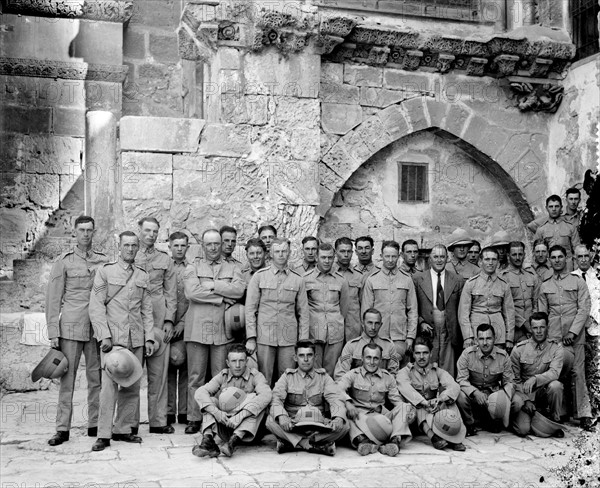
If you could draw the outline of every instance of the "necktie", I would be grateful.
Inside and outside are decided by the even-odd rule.
[[[436,307],[441,311],[445,310],[445,300],[443,286],[442,288],[441,272],[438,272],[437,275],[438,277],[436,295]]]
[[[587,282],[586,277],[586,273],[583,273],[582,271],[582,275],[581,275],[585,282],[586,280]]]

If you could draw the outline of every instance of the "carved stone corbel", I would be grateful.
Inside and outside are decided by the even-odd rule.
[[[532,79],[524,77],[515,76],[513,77],[508,77],[506,83],[510,91],[510,95],[513,101],[514,105],[522,111],[529,111],[553,113],[556,112],[562,100],[564,92],[564,87],[557,82],[544,79]]]
[[[424,54],[422,51],[416,50],[407,50],[405,56],[403,63],[403,68],[407,70],[416,70],[419,66]]]
[[[436,64],[436,68],[439,72],[444,73],[448,72],[452,68],[452,63],[455,59],[455,56],[450,54],[440,53]]]
[[[531,65],[529,69],[529,74],[533,77],[541,77],[546,76],[551,66],[553,61],[549,59],[539,58],[535,58]]]
[[[497,68],[498,74],[505,76],[509,76],[515,72],[516,65],[519,60],[519,56],[508,54],[502,54],[494,58],[494,63]]]
[[[472,57],[467,64],[466,69],[467,74],[474,76],[483,76],[484,74],[485,67],[488,63],[488,59],[476,57]]]

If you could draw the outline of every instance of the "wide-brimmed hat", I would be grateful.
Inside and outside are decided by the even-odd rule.
[[[42,378],[54,379],[62,377],[68,370],[68,361],[62,352],[56,349],[51,349],[32,371],[31,376],[32,381],[35,382]]]
[[[140,379],[143,371],[141,362],[138,359],[130,350],[121,346],[114,346],[111,351],[104,356],[104,362],[103,369],[111,379],[121,386],[126,387],[130,386]]]
[[[235,387],[228,387],[223,389],[219,396],[218,401],[218,406],[221,411],[228,413],[230,413],[238,409],[243,403],[246,399],[247,395],[245,391],[239,388]]]
[[[511,235],[506,231],[502,230],[497,232],[492,236],[491,241],[488,247],[505,246],[509,245],[511,241]]]
[[[231,337],[234,332],[245,329],[245,306],[239,303],[236,303],[226,309],[225,312],[224,320],[226,332],[226,337]]]
[[[556,436],[558,433],[559,437],[561,432],[564,436],[564,432],[561,425],[549,419],[540,413],[541,412],[536,411],[532,417],[531,422],[531,430],[536,436],[545,438],[555,436]]]
[[[317,407],[308,405],[300,408],[297,412],[294,418],[294,427],[311,427],[311,430],[331,430],[332,428],[326,424],[326,420],[323,414]]]
[[[155,327],[154,330],[155,348],[152,357],[157,357],[163,355],[167,347],[167,343],[164,341],[165,335],[163,330]]]
[[[383,415],[378,413],[372,413],[366,414],[361,412],[355,420],[356,425],[370,440],[378,445],[380,445],[388,441],[393,431],[392,421]]]
[[[473,240],[465,229],[457,228],[452,232],[448,238],[448,250],[458,245],[468,245],[472,244]]]
[[[450,409],[443,409],[433,414],[428,414],[426,417],[427,422],[431,427],[434,433],[445,440],[449,442],[458,444],[463,442],[466,436],[466,428],[457,409],[452,408]]]
[[[180,340],[175,342],[171,342],[170,353],[170,364],[176,367],[178,367],[185,364],[187,358],[187,354],[185,342],[182,340]]]
[[[505,428],[509,426],[510,412],[511,400],[514,390],[509,387],[505,387],[489,395],[488,400],[488,411],[492,419],[497,420],[501,419]]]

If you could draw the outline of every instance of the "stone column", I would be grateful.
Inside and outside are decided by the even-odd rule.
[[[96,222],[96,233],[95,242],[100,246],[110,246],[113,235],[118,228],[121,221],[120,166],[117,156],[117,122],[114,114],[107,111],[89,111],[86,115],[86,130],[84,176],[85,180],[85,213],[92,216]]]

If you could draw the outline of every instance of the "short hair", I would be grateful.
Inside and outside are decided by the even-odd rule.
[[[176,231],[171,234],[168,239],[170,243],[171,242],[175,240],[184,239],[189,243],[189,239],[188,235],[183,232],[179,231]]]
[[[416,245],[418,249],[419,246],[417,242],[413,239],[408,239],[403,242],[401,248],[403,253],[404,251],[406,246],[409,245]]]
[[[378,309],[371,307],[364,311],[362,315],[362,320],[364,321],[365,318],[367,313],[375,314],[379,315],[380,320],[382,320],[382,314]]]
[[[136,237],[139,241],[139,237],[133,232],[129,230],[125,231],[124,231],[119,234],[119,242],[121,242],[124,236],[125,237]]]
[[[492,325],[490,324],[484,323],[479,325],[478,325],[476,329],[476,335],[478,335],[480,331],[481,332],[485,332],[491,329],[493,337],[495,338],[495,331]]]
[[[202,240],[204,240],[205,235],[210,232],[214,232],[220,235],[220,233],[218,229],[214,228],[208,228],[210,229],[206,229],[202,234]]]
[[[548,251],[550,256],[554,251],[561,251],[566,258],[567,254],[566,250],[563,246],[559,245],[554,245],[550,247]]]
[[[227,351],[227,355],[228,357],[230,353],[242,353],[248,356],[247,349],[246,351],[246,346],[240,343],[233,343],[228,346]]]
[[[400,247],[399,243],[393,240],[384,240],[382,244],[381,249],[382,253],[386,247],[390,247],[396,249],[399,253],[400,251]]]
[[[142,227],[141,226],[146,222],[149,222],[155,224],[160,228],[160,224],[156,218],[148,216],[144,217],[142,217],[138,222],[138,226]]]
[[[575,254],[577,253],[577,249],[582,248],[587,251],[590,252],[590,251],[589,247],[585,244],[583,243],[581,243],[574,247],[573,253]]]
[[[302,246],[308,242],[315,241],[319,244],[319,239],[314,236],[305,236],[302,240],[301,242]]]
[[[429,254],[431,256],[435,250],[443,250],[446,255],[448,254],[448,251],[445,245],[441,244],[435,244],[432,248]]]
[[[555,194],[553,194],[546,199],[546,207],[550,202],[555,201],[556,201],[562,205],[562,201],[561,197]]]
[[[370,245],[372,247],[374,247],[374,241],[372,237],[368,235],[364,235],[366,236],[361,236],[355,239],[355,246],[357,246],[359,242],[363,241],[367,241]]]
[[[298,340],[294,346],[294,351],[296,352],[301,348],[308,348],[312,349],[314,353],[316,353],[316,349],[315,342],[311,340]]]
[[[247,241],[247,242],[245,246],[245,250],[248,251],[250,247],[259,247],[265,252],[267,251],[266,246],[264,242],[258,238],[252,238]]]
[[[530,325],[534,320],[540,321],[538,320],[543,320],[548,324],[549,319],[547,313],[543,312],[535,312],[530,316],[529,321]]]
[[[271,242],[271,246],[272,245],[278,244],[276,245],[282,244],[286,244],[290,249],[291,245],[290,240],[286,238],[281,237],[277,237]],[[266,250],[266,245],[265,248]]]
[[[272,231],[276,237],[277,235],[277,230],[273,225],[267,224],[268,225],[264,225],[258,228],[258,235],[260,236],[261,233],[265,230],[272,230]]]
[[[324,243],[320,243],[318,247],[317,255],[321,254],[321,252],[325,252],[330,251],[336,252],[335,251],[333,247],[330,243],[326,243],[322,242]]]
[[[533,248],[535,251],[535,249],[538,245],[543,244],[548,250],[548,244],[545,239],[541,238],[539,238],[535,240],[533,244]]]
[[[520,248],[524,250],[525,250],[525,245],[523,242],[519,241],[511,241],[509,244],[509,249],[514,248]]]
[[[425,336],[421,335],[417,336],[413,344],[413,352],[417,345],[422,345],[428,347],[429,351],[431,352],[433,348],[433,345],[431,339]]]
[[[474,246],[477,245],[481,252],[481,245],[479,241],[475,240],[473,240],[469,248],[469,249]]]
[[[235,235],[237,236],[237,231],[234,227],[225,225],[220,228],[219,233],[222,237],[225,232],[236,234]]]
[[[334,244],[335,249],[337,250],[340,245],[349,245],[353,248],[353,244],[351,239],[347,237],[341,237],[337,239]]]
[[[496,248],[494,247],[487,246],[481,250],[481,255],[483,258],[484,253],[489,252],[493,253],[495,254],[497,258],[499,258],[499,254]]]
[[[77,228],[77,225],[91,222],[93,226],[94,229],[95,227],[95,220],[90,216],[84,215],[80,215],[82,216],[77,217],[74,223],[74,228]]]
[[[363,346],[361,353],[361,356],[364,356],[365,350],[368,349],[374,350],[378,350],[380,351],[380,355],[383,356],[383,349],[379,344],[375,343],[368,343]]]
[[[581,196],[581,191],[578,189],[574,187],[573,187],[566,189],[566,196],[568,197],[569,194],[576,194],[579,196]]]

